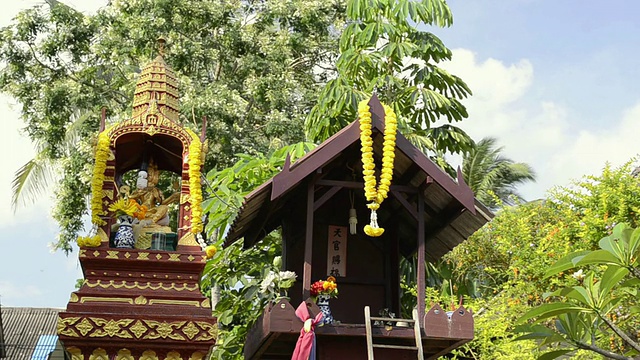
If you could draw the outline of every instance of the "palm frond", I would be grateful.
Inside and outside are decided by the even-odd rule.
[[[14,212],[20,202],[24,205],[34,202],[47,188],[52,178],[50,163],[36,156],[25,164],[15,172],[12,182],[12,196],[11,205]]]

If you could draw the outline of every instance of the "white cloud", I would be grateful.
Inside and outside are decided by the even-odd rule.
[[[576,117],[577,112],[562,105],[563,99],[548,100],[535,98],[536,88],[533,63],[525,59],[513,64],[507,64],[495,59],[479,60],[471,50],[457,48],[453,53],[453,60],[444,66],[447,70],[463,79],[475,94],[464,102],[469,112],[469,118],[459,125],[475,140],[488,136],[497,137],[499,145],[504,146],[504,154],[514,160],[528,163],[537,171],[538,183],[523,186],[520,191],[528,200],[543,197],[546,190],[555,185],[567,185],[571,179],[576,179],[584,175],[599,173],[607,160],[616,166],[623,163],[639,152],[637,136],[640,132],[640,100],[626,111],[610,111],[610,119],[597,119],[599,124],[597,132],[584,128],[588,121]]]
[[[13,304],[18,303],[22,300],[40,296],[43,294],[38,287],[32,285],[22,286],[18,286],[8,281],[4,281],[0,280],[0,293],[2,296],[2,304]]]

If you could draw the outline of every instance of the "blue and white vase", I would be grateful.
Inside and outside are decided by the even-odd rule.
[[[132,226],[134,221],[133,217],[125,214],[118,216],[119,227],[116,233],[114,241],[116,248],[128,248],[133,249],[135,244],[134,232]]]
[[[332,324],[334,323],[334,319],[332,315],[331,310],[329,306],[329,301],[331,297],[329,295],[319,294],[316,299],[316,303],[320,309],[323,314],[323,318],[321,322],[323,324]]]

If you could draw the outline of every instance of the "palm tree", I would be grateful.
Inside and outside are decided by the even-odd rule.
[[[488,137],[482,139],[473,146],[470,152],[463,157],[462,166],[463,177],[480,201],[492,209],[498,208],[500,203],[514,204],[516,200],[523,200],[516,190],[517,186],[527,182],[536,180],[536,176],[532,167],[525,163],[517,163],[512,160],[501,155],[503,148],[496,146],[496,138]]]
[[[47,155],[45,143],[35,142],[36,153],[33,158],[26,163],[15,172],[12,182],[12,196],[11,205],[13,210],[16,211],[19,205],[28,206],[49,190],[51,184],[55,183],[61,177],[60,168],[60,163],[63,158],[52,158]],[[72,148],[76,147],[82,136],[82,131],[86,121],[94,114],[90,111],[82,113],[76,111],[71,118],[71,124],[66,128],[65,137],[61,144],[62,153],[66,156]]]

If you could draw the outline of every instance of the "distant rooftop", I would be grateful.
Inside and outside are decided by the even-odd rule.
[[[49,354],[54,350],[57,343],[57,327],[58,313],[64,309],[40,308],[2,307],[0,315],[0,345],[5,345],[0,347],[0,358],[10,360],[20,360],[31,359],[36,360],[49,358]]]

